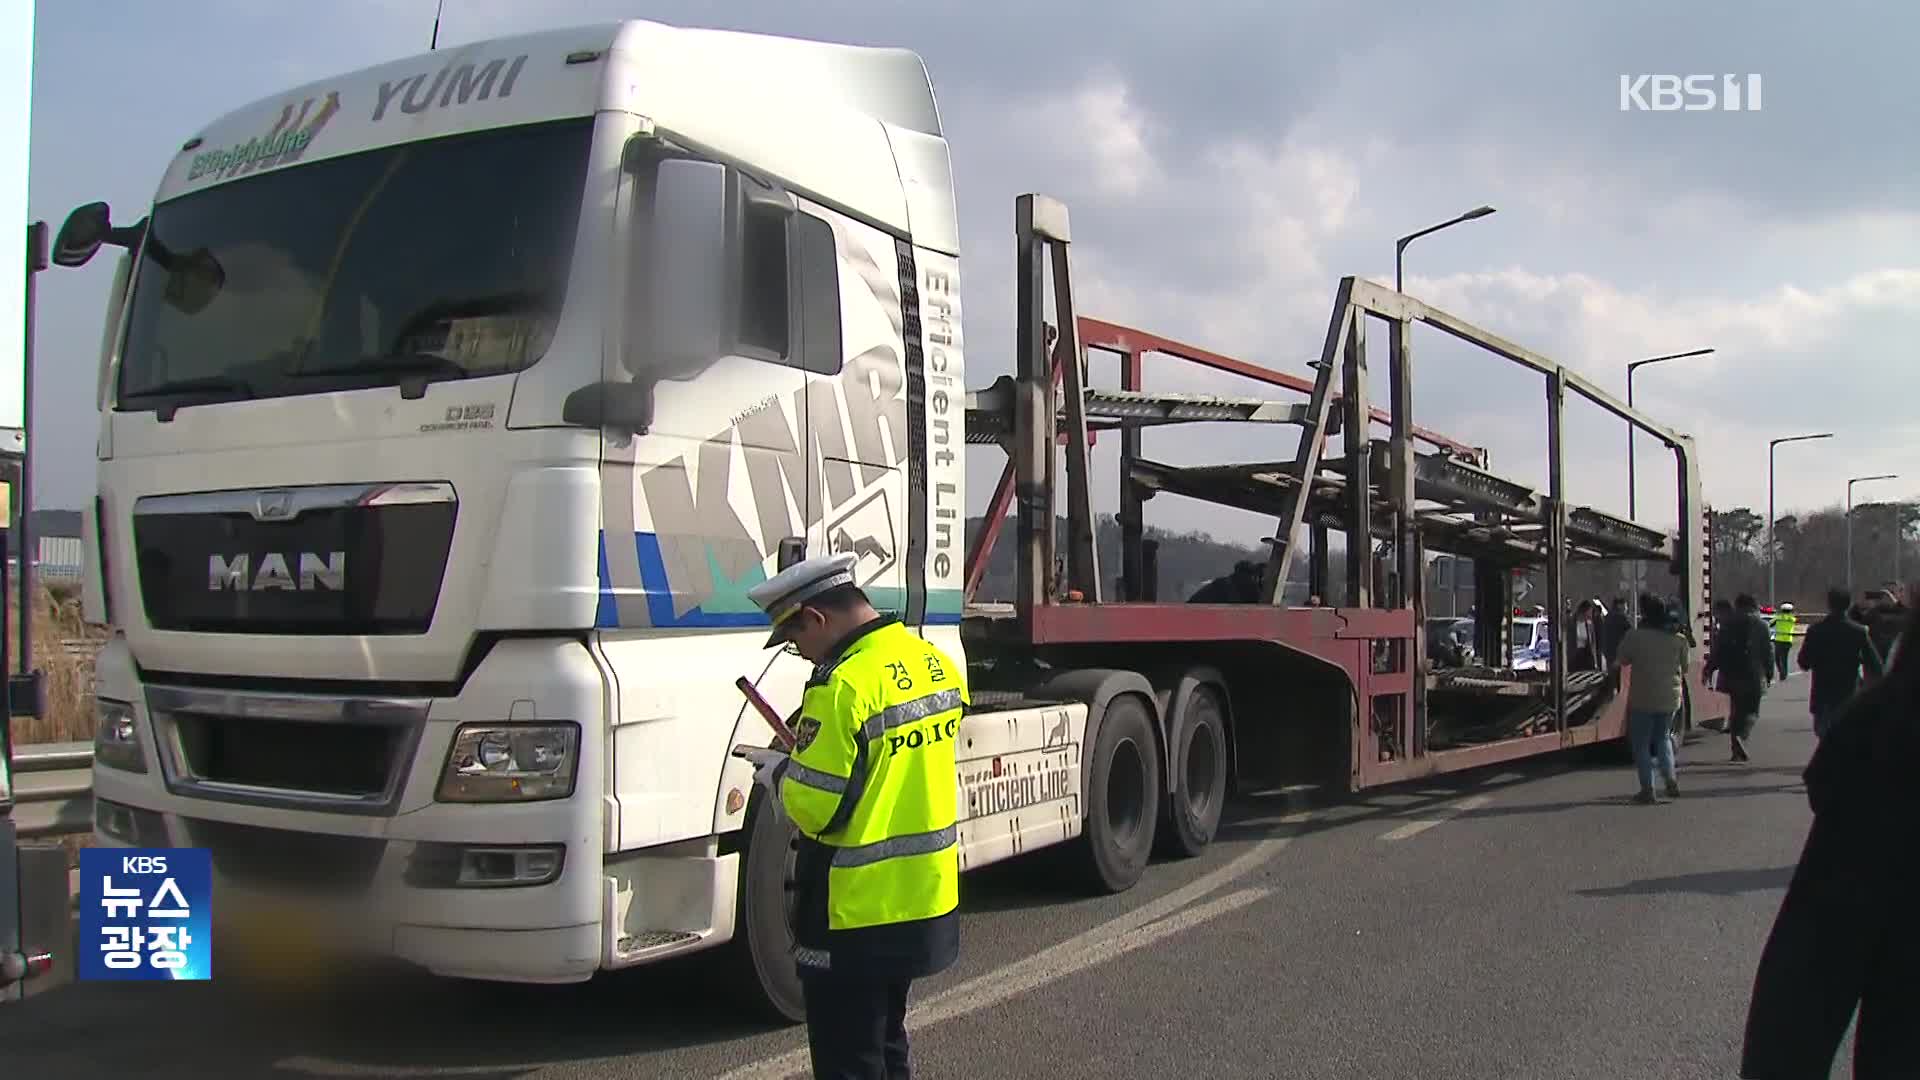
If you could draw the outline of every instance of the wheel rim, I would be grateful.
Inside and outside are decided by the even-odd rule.
[[[1193,726],[1193,736],[1187,749],[1184,782],[1187,802],[1195,819],[1204,820],[1211,810],[1214,796],[1213,788],[1219,766],[1218,754],[1209,723],[1202,720]]]
[[[1109,774],[1106,801],[1106,813],[1110,831],[1122,847],[1130,847],[1143,828],[1146,794],[1145,764],[1139,745],[1130,738],[1116,744]]]

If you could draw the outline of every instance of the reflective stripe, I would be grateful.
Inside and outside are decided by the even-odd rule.
[[[814,789],[833,794],[843,794],[847,788],[848,780],[820,770],[815,769],[789,759],[788,763],[782,777]]]
[[[861,727],[861,735],[869,741],[879,738],[884,731],[923,719],[930,716],[961,707],[963,703],[961,692],[956,688],[936,692],[888,707],[868,719]]]
[[[895,858],[936,853],[957,844],[957,824],[930,832],[895,837],[861,846],[836,849],[831,864],[837,868],[850,868],[864,866]]]

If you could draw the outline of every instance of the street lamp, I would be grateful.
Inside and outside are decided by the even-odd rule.
[[[1768,606],[1777,606],[1775,579],[1776,550],[1774,524],[1775,518],[1774,471],[1775,451],[1777,446],[1786,443],[1833,438],[1833,433],[1820,433],[1778,438],[1769,441],[1768,480],[1767,555],[1768,577]]]
[[[1904,512],[1908,504],[1905,500],[1894,502],[1894,525],[1895,531],[1893,561],[1893,580],[1897,587],[1905,588],[1901,574],[1902,548],[1904,544]]]
[[[1707,355],[1715,352],[1715,348],[1704,348],[1685,352],[1652,357],[1630,362],[1627,366],[1627,404],[1630,410],[1634,407],[1633,377],[1636,370],[1645,365],[1677,359]],[[1629,520],[1637,520],[1637,499],[1636,466],[1634,443],[1636,431],[1633,423],[1629,422]]]
[[[1847,479],[1845,520],[1846,552],[1846,585],[1850,597],[1854,589],[1852,526],[1853,494],[1853,486],[1858,483],[1883,480],[1898,479],[1898,474],[1878,474]],[[1898,506],[1895,507],[1896,529],[1898,528]],[[1896,531],[1896,551],[1898,542]]]
[[[1399,238],[1396,242],[1396,267],[1395,286],[1396,292],[1402,291],[1402,258],[1405,248],[1415,239],[1454,225],[1486,216],[1495,212],[1495,207],[1483,205],[1451,219]]]

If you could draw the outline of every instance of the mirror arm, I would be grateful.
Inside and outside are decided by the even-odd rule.
[[[146,231],[150,219],[143,217],[131,225],[111,227],[106,235],[104,243],[132,251],[139,247],[142,237]]]

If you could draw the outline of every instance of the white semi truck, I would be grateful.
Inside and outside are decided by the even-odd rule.
[[[771,1014],[798,1017],[784,896],[790,825],[764,807],[732,745],[769,737],[733,685],[744,674],[782,708],[798,704],[808,664],[768,651],[746,588],[803,555],[853,550],[868,593],[974,671],[977,703],[960,727],[961,859],[967,869],[1073,840],[1096,888],[1129,888],[1155,848],[1193,854],[1213,838],[1229,778],[1314,771],[1347,789],[1620,735],[1616,711],[1576,713],[1562,687],[1543,694],[1557,719],[1504,742],[1430,743],[1418,681],[1421,588],[1378,595],[1371,560],[1354,558],[1346,609],[1281,606],[1293,544],[1275,544],[1266,605],[1156,605],[1137,526],[1138,501],[1180,476],[1138,457],[1138,424],[1231,419],[1301,428],[1300,474],[1325,478],[1275,502],[1283,538],[1313,532],[1315,573],[1325,578],[1324,528],[1348,506],[1380,529],[1366,503],[1325,501],[1343,474],[1319,455],[1344,409],[1351,463],[1368,459],[1370,423],[1391,423],[1396,453],[1422,440],[1468,452],[1332,386],[1366,318],[1433,322],[1441,313],[1363,281],[1343,280],[1320,374],[1299,404],[1154,395],[1114,391],[1084,386],[1084,328],[1071,309],[1065,208],[1031,195],[1019,204],[1020,336],[1016,377],[971,397],[964,387],[959,240],[948,150],[924,65],[911,53],[629,22],[474,43],[345,74],[241,107],[192,136],[168,165],[149,217],[118,226],[103,203],[77,209],[57,239],[55,262],[76,267],[106,245],[122,248],[100,353],[97,498],[87,517],[87,613],[115,631],[98,661],[96,844],[211,848],[222,943],[312,944],[397,958],[449,976],[564,982],[727,944]],[[994,509],[1019,508],[1018,595],[1004,608],[969,608],[991,542],[965,550],[967,442],[999,444],[1010,460]],[[1117,425],[1129,441],[1123,604],[1101,583],[1086,478],[1088,429]],[[1459,535],[1497,591],[1507,562],[1607,550],[1698,569],[1695,536],[1573,532],[1559,551],[1522,538]],[[1056,446],[1066,448],[1067,572],[1055,573]],[[1394,520],[1416,530],[1443,510],[1427,499]],[[1052,269],[1058,342],[1048,350],[1044,289]],[[1686,481],[1693,467],[1685,437],[1668,434]]]

